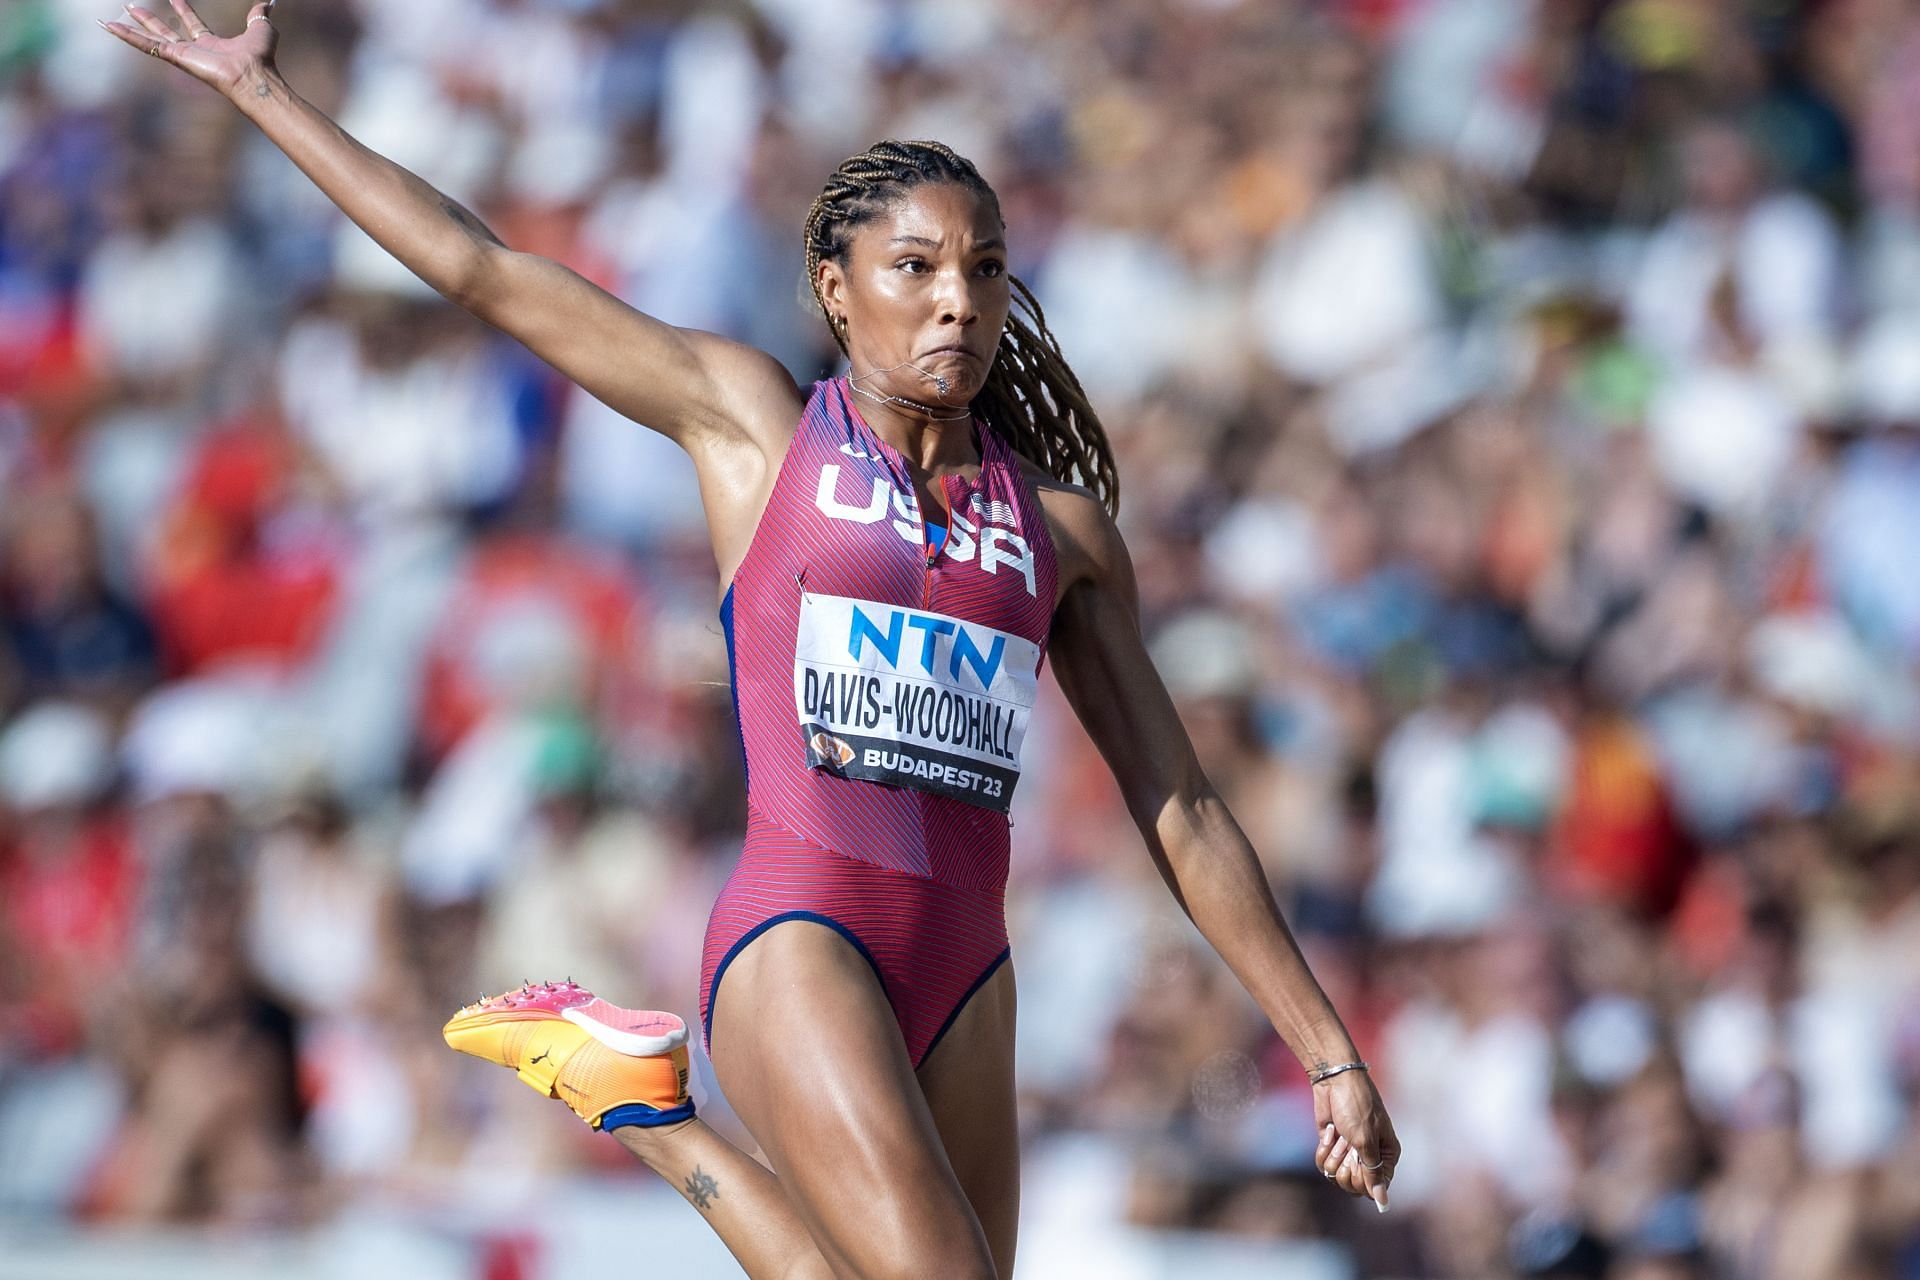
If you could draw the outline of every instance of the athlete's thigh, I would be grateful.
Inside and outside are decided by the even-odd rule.
[[[975,993],[920,1066],[917,1073],[949,1160],[988,1239],[1001,1280],[1012,1275],[1018,1223],[1020,1162],[1014,1073],[1016,1006],[1013,969],[1010,959]]]
[[[713,999],[710,1049],[718,1079],[736,1113],[755,1138],[830,1265],[847,1278],[941,1275],[942,1280],[991,1280],[993,1270],[986,1239],[941,1145],[941,1138],[912,1069],[893,1013],[870,965],[844,938],[822,924],[796,919],[769,928],[732,960]]]

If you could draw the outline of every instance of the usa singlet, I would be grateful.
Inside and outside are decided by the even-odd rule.
[[[1009,955],[1003,903],[1011,841],[1006,809],[1019,778],[1019,755],[1051,621],[1058,567],[1042,513],[1014,450],[976,419],[980,473],[938,479],[948,506],[945,540],[930,543],[907,460],[871,429],[838,379],[816,383],[722,612],[747,772],[748,828],[741,860],[715,903],[704,940],[700,1012],[709,1036],[719,985],[728,965],[759,933],[789,919],[813,920],[842,934],[872,965],[900,1025],[913,1064],[919,1066],[970,997]]]

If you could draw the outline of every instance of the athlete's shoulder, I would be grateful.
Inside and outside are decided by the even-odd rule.
[[[1039,464],[1022,454],[1014,453],[1022,475],[1045,501],[1049,500],[1048,496],[1061,494],[1076,495],[1098,503],[1092,491],[1082,486],[1058,479]]]
[[[1020,456],[1021,472],[1031,485],[1046,520],[1060,570],[1060,586],[1063,591],[1080,579],[1099,575],[1126,562],[1126,552],[1117,525],[1101,500],[1090,488],[1055,477],[1032,460]]]
[[[834,404],[838,398],[835,393],[838,379],[829,377],[806,383],[795,383],[796,391],[807,408],[824,407]]]

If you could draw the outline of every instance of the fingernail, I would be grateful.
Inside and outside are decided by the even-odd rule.
[[[1375,1187],[1372,1193],[1376,1203],[1377,1212],[1384,1214],[1388,1211],[1387,1189],[1383,1186]]]

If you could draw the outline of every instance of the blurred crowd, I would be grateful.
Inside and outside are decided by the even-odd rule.
[[[557,257],[657,317],[754,342],[812,380],[836,355],[801,281],[800,218],[838,159],[883,136],[941,138],[976,160],[1000,193],[1014,254],[1113,436],[1148,642],[1216,783],[1250,833],[1303,947],[1372,1066],[1406,1150],[1384,1219],[1314,1175],[1312,1105],[1298,1066],[1162,889],[1101,764],[1055,693],[1029,741],[1011,887],[1025,1136],[1035,1168],[1071,1168],[1070,1188],[1035,1181],[1029,1211],[1150,1227],[1344,1242],[1360,1275],[1877,1280],[1920,1268],[1920,2],[1894,0],[290,0],[274,14],[287,79],[356,136],[475,208],[509,244]],[[439,1043],[452,1008],[530,977],[572,976],[621,1003],[695,1011],[700,932],[742,836],[742,786],[706,531],[685,460],[412,281],[215,94],[93,28],[110,4],[17,0],[0,8],[0,1215],[299,1228],[365,1199],[424,1207],[591,1173],[646,1178],[617,1148]],[[241,0],[206,0],[208,21],[237,29]],[[706,1112],[738,1136],[703,1066]]]

